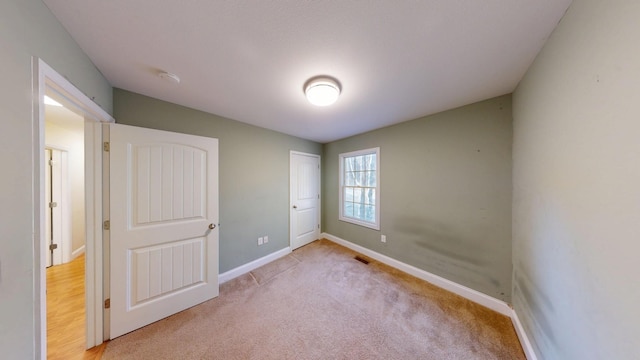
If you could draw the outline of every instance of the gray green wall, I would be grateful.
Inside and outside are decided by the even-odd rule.
[[[33,184],[34,178],[33,161],[34,133],[32,117],[32,56],[39,57],[65,77],[110,113],[112,102],[112,90],[110,86],[93,64],[40,0],[2,0],[0,4],[0,73],[3,83],[0,87],[0,152],[2,156],[2,174],[0,180],[0,252],[0,352],[5,359],[29,359],[39,356],[39,346],[34,325],[35,320],[34,307],[40,307],[36,302],[34,279],[39,274],[34,274],[34,225]]]
[[[33,229],[34,215],[33,198],[32,55],[44,60],[110,113],[115,100],[115,118],[122,123],[220,138],[221,272],[229,270],[288,245],[288,150],[323,154],[323,227],[324,231],[498,298],[511,301],[540,359],[640,358],[638,334],[640,289],[637,284],[640,223],[640,160],[640,52],[637,39],[640,32],[640,2],[633,0],[575,0],[513,95],[513,201],[511,205],[511,97],[504,96],[321,146],[321,145],[120,90],[113,92],[109,84],[40,0],[7,0],[0,2],[0,64],[4,85],[0,87],[2,175],[0,182],[0,270],[0,350],[4,359],[31,359],[38,355],[34,308],[35,304]],[[382,227],[380,232],[337,221],[338,153],[376,146],[381,146]],[[513,230],[513,294],[511,298],[511,226]],[[256,237],[269,234],[270,244],[257,247]],[[382,245],[379,234],[387,235],[388,242]]]
[[[507,95],[330,143],[325,145],[323,156],[323,231],[505,301],[509,301],[511,293],[511,161],[512,126],[511,96]],[[340,153],[380,146],[381,230],[377,231],[338,220],[338,157]],[[380,234],[387,235],[387,244],[380,241]]]
[[[219,138],[220,252],[220,273],[224,272],[289,246],[289,152],[292,150],[321,155],[323,145],[316,143],[169,103],[119,89],[114,89],[115,118],[118,123],[210,137]],[[257,246],[257,237],[269,235],[269,244]]]
[[[640,242],[640,3],[636,0],[575,0],[514,93],[514,172],[513,226],[514,260],[513,305],[541,359],[640,359],[640,289],[638,285]]]

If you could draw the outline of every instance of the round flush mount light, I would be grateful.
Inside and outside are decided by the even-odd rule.
[[[305,95],[310,103],[317,106],[328,106],[336,102],[340,94],[341,89],[339,83],[334,79],[327,77],[315,77],[308,81],[305,86]]]
[[[176,84],[180,83],[180,78],[175,74],[163,71],[162,71],[158,73],[158,75],[160,78]]]

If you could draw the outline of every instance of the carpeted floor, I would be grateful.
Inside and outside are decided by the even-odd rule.
[[[295,251],[290,255],[221,285],[219,297],[111,341],[107,345],[102,359],[526,359],[510,319],[481,306],[375,261],[365,264],[354,259],[356,253],[326,240],[319,240]]]

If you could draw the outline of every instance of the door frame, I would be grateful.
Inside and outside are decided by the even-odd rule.
[[[314,157],[318,159],[319,168],[318,169],[318,192],[319,196],[318,203],[318,219],[317,219],[320,229],[317,230],[320,235],[322,232],[321,226],[322,226],[321,222],[322,214],[321,210],[322,196],[322,170],[321,155],[290,150],[290,155],[289,190],[289,224],[290,222],[289,231],[289,246],[292,250],[294,245],[293,243],[295,234],[294,235],[293,222],[293,200],[291,197],[291,185],[292,187],[291,179],[293,168],[293,156],[296,155]]]
[[[66,79],[47,64],[40,58],[32,57],[32,111],[33,199],[34,218],[33,227],[33,248],[34,300],[33,304],[34,320],[34,358],[46,359],[47,350],[46,297],[46,265],[44,247],[45,237],[45,183],[44,179],[45,119],[44,95],[48,92],[54,94],[68,106],[84,115],[85,123],[85,195],[86,237],[85,290],[86,322],[86,346],[89,348],[103,343],[103,327],[102,300],[103,296],[102,279],[103,275],[102,244],[102,135],[101,122],[115,122],[114,118],[101,108]]]

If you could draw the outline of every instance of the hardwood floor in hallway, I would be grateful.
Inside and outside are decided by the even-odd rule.
[[[86,351],[85,350],[85,285],[84,281],[85,259],[83,254],[69,263],[50,267],[46,270],[47,276],[47,358],[51,360],[63,359],[68,360],[81,359],[85,360],[92,359],[100,359],[105,344]]]

